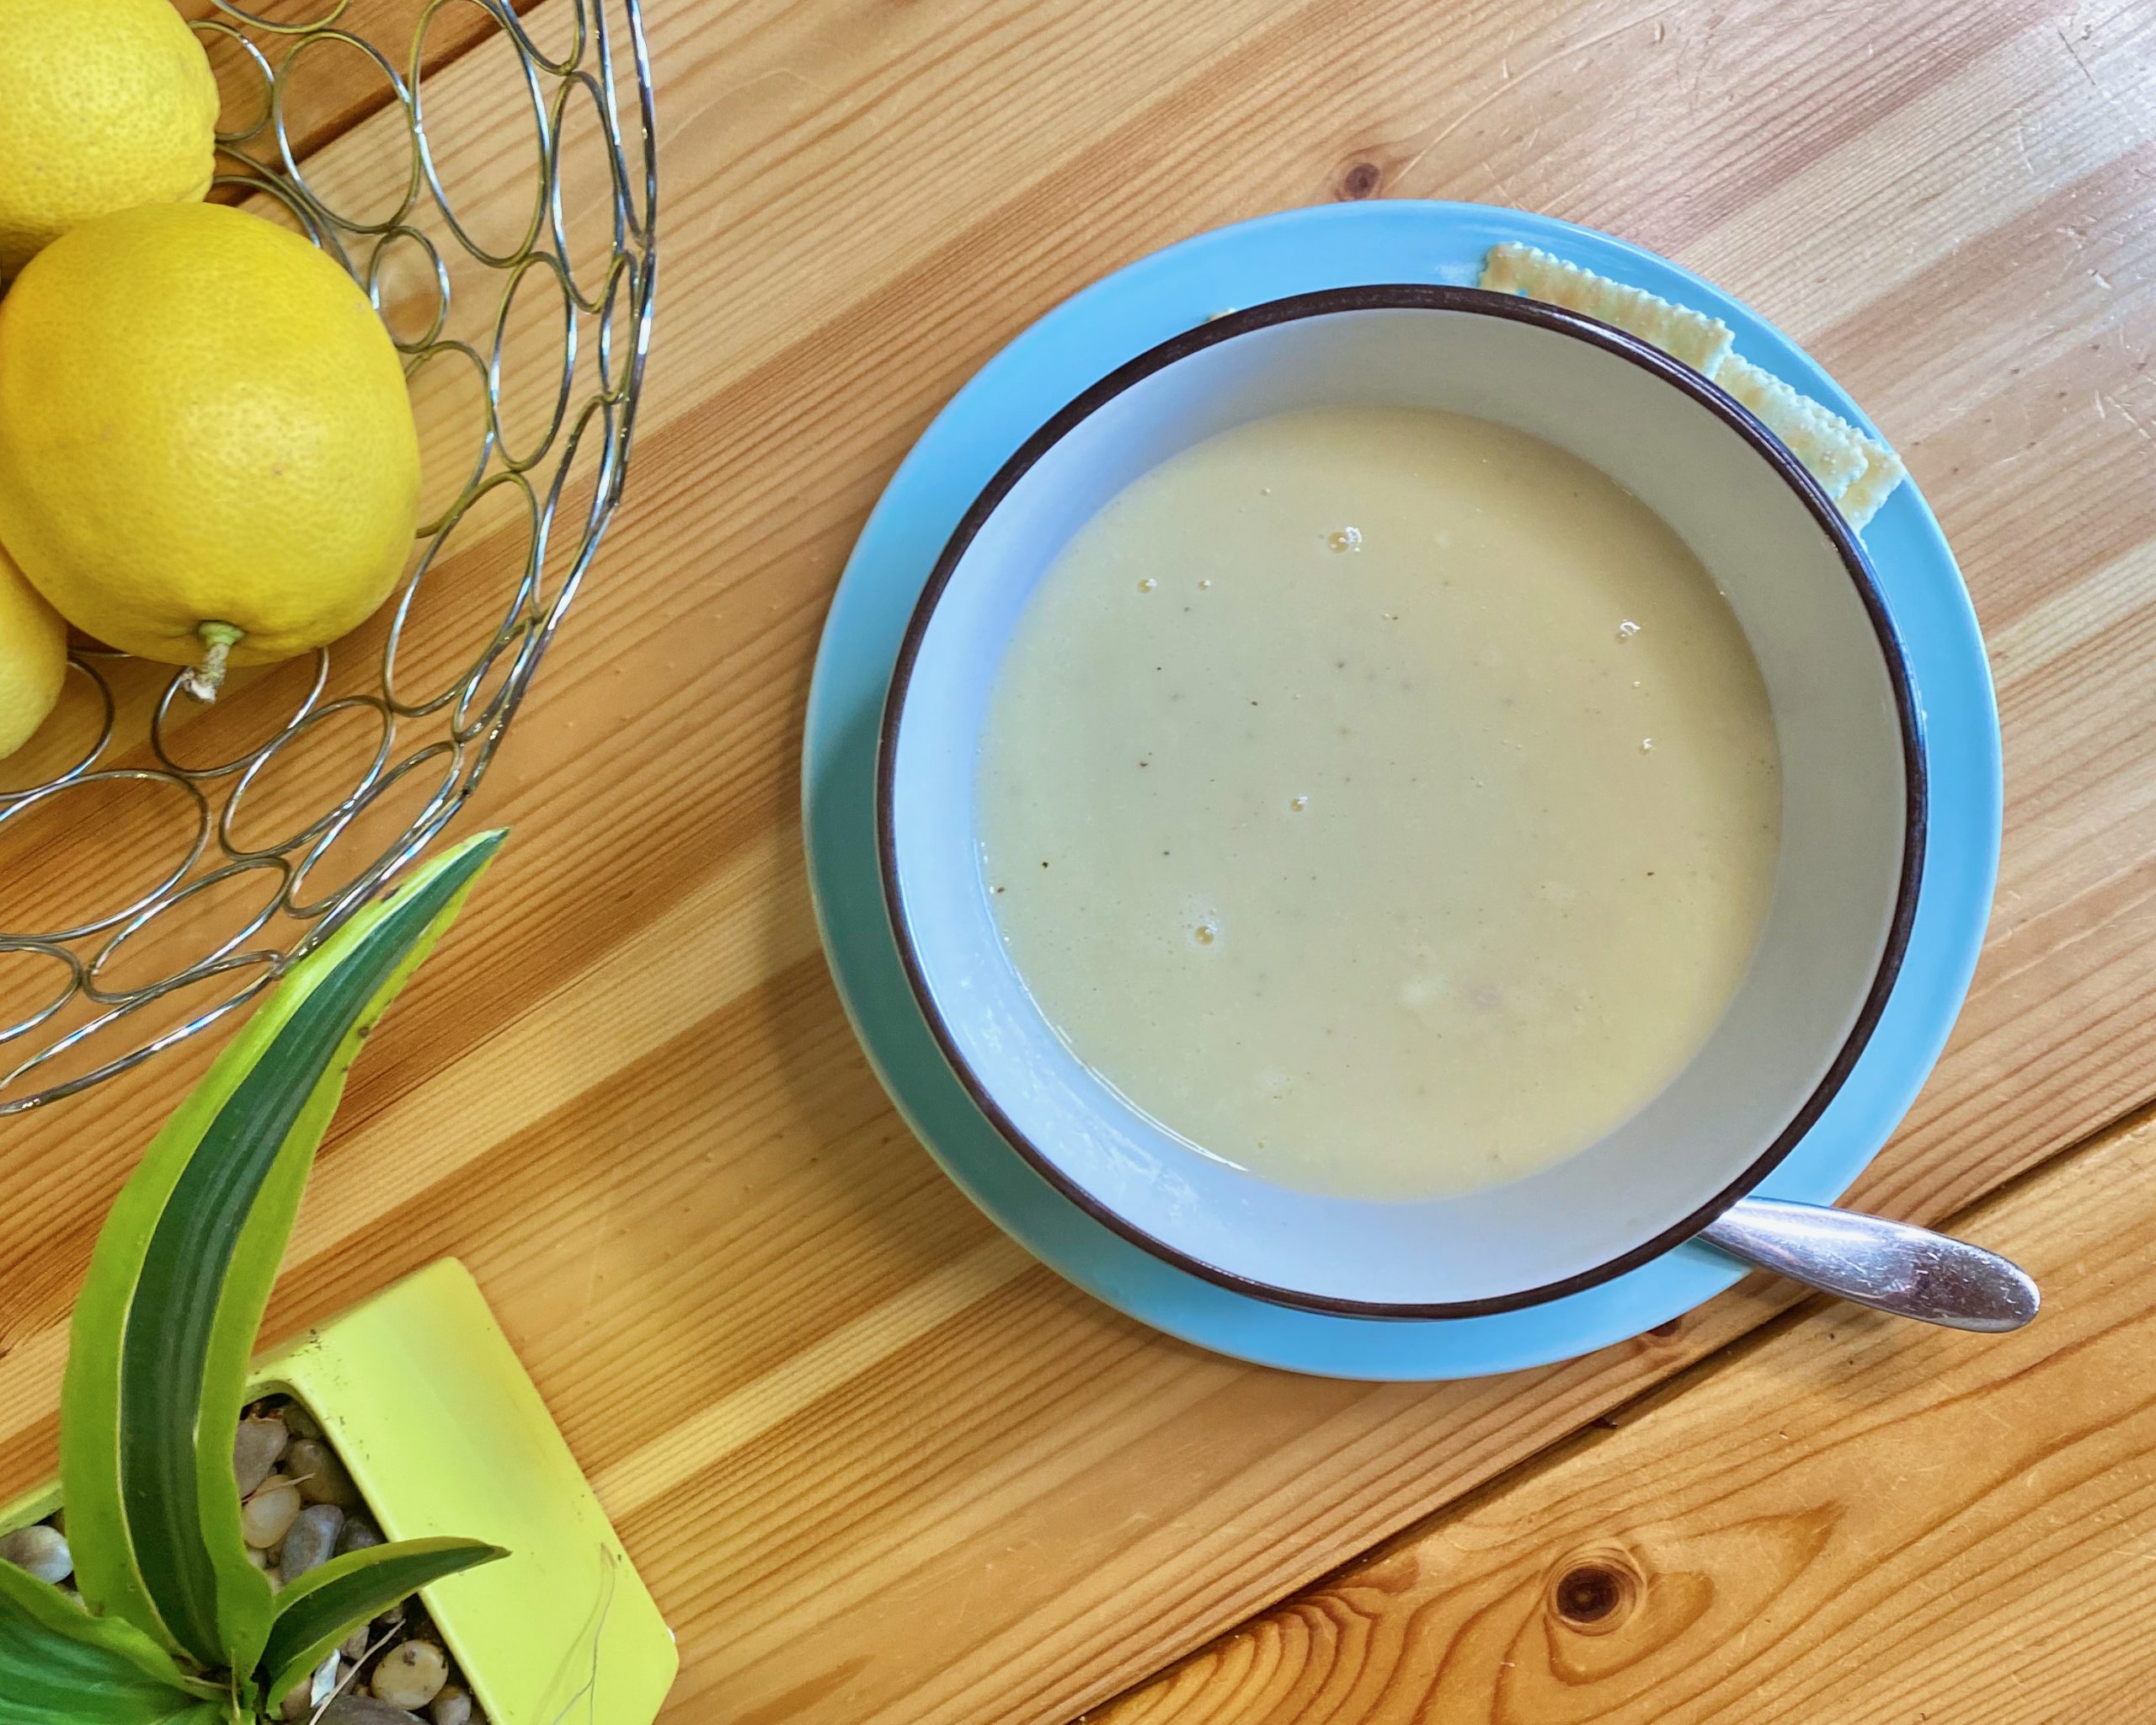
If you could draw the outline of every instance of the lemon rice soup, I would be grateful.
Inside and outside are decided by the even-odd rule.
[[[1006,950],[1037,1004],[1078,1056],[1140,1108],[1199,1150],[1286,1185],[1352,1197],[1433,1197],[1518,1178],[1585,1147],[1649,1102],[1703,1044],[1738,987],[1769,906],[1778,849],[1780,783],[1766,690],[1735,617],[1697,559],[1657,516],[1596,469],[1535,437],[1482,420],[1423,409],[1358,407],[1305,410],[1246,424],[1177,454],[1128,487],[1078,533],[1031,598],[992,694],[978,779],[981,860]]]

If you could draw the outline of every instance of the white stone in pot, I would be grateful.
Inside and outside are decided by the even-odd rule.
[[[270,1474],[287,1448],[290,1435],[281,1418],[243,1419],[237,1429],[234,1447],[234,1471],[237,1485],[243,1498],[255,1491]]]
[[[279,1711],[285,1722],[298,1722],[311,1719],[314,1712],[334,1690],[339,1674],[338,1657],[333,1651],[308,1678],[295,1686],[282,1700]]]
[[[35,1524],[0,1537],[0,1560],[17,1566],[38,1579],[57,1585],[64,1582],[73,1573],[72,1554],[64,1535],[55,1527]]]
[[[447,1660],[442,1648],[430,1642],[416,1639],[398,1644],[384,1653],[375,1667],[369,1685],[375,1697],[410,1710],[425,1706],[436,1698],[447,1681]]]
[[[285,1475],[272,1473],[243,1504],[243,1534],[248,1546],[268,1551],[281,1542],[304,1505],[296,1487]]]

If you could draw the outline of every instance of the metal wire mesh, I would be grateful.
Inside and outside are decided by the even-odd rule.
[[[336,258],[370,293],[406,359],[429,479],[414,556],[403,583],[374,623],[303,663],[232,682],[213,710],[184,691],[187,674],[84,646],[70,655],[73,730],[0,798],[0,1115],[20,1112],[97,1084],[209,1028],[249,1001],[427,846],[480,782],[590,566],[621,494],[652,323],[657,190],[652,87],[638,0],[554,0],[522,18],[504,0],[428,0],[409,42],[383,47],[342,26],[346,0],[308,24],[270,19],[216,0],[217,14],[197,22],[225,93],[217,184],[227,196],[291,222]],[[301,88],[328,56],[367,61],[382,114],[311,154]],[[494,131],[506,99],[537,171],[530,207],[507,192]],[[485,41],[435,66],[452,24]],[[469,187],[444,162],[453,153],[474,168]]]

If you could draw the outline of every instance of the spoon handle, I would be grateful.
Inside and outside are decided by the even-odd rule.
[[[2015,1263],[1981,1247],[1903,1222],[1828,1207],[1754,1198],[1740,1200],[1701,1231],[1700,1237],[1736,1258],[1828,1293],[1876,1309],[1962,1330],[2001,1332],[2019,1328],[2036,1315],[2040,1295],[2035,1282]]]

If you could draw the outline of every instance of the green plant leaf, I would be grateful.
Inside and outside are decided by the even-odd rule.
[[[51,1585],[0,1561],[0,1725],[157,1725],[183,1720],[195,1725],[227,1717],[226,1691],[183,1674],[161,1647],[129,1623],[92,1616]]]
[[[263,1694],[272,1701],[285,1695],[318,1666],[326,1654],[356,1629],[411,1594],[440,1579],[508,1555],[502,1548],[477,1541],[444,1537],[398,1541],[346,1554],[311,1572],[278,1596],[274,1624],[262,1658],[269,1677]]]
[[[270,1629],[273,1596],[245,1552],[231,1451],[251,1353],[315,1151],[340,1097],[349,1066],[376,1020],[454,916],[504,835],[489,831],[459,845],[414,874],[392,897],[363,909],[291,970],[160,1132],[107,1218],[76,1311],[61,1406],[62,1486],[83,1594],[99,1610],[125,1619],[204,1668],[252,1672]]]

